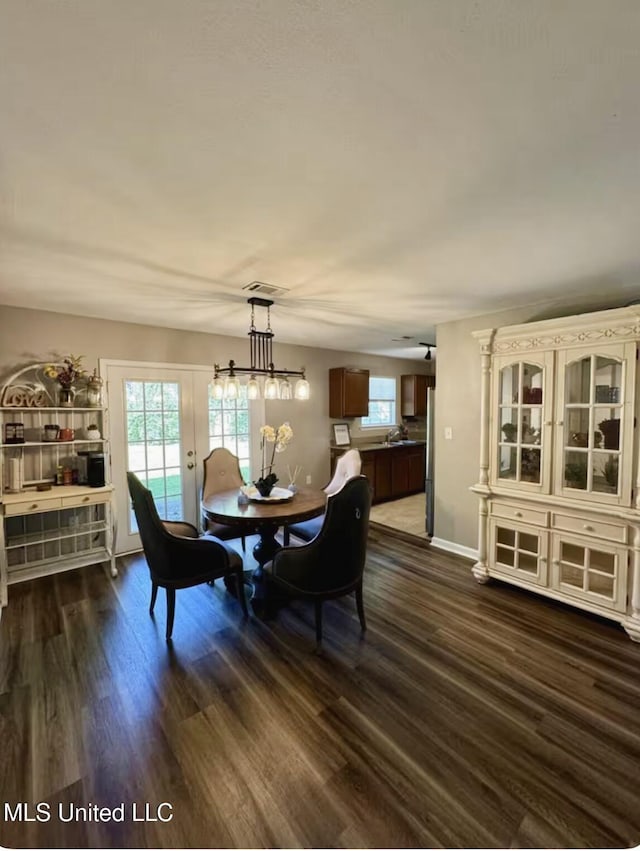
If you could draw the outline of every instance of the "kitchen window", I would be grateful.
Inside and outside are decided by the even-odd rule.
[[[370,376],[369,383],[369,416],[361,418],[361,427],[377,428],[393,426],[397,424],[396,415],[396,378]]]

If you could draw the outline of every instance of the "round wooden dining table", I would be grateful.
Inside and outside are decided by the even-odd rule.
[[[251,601],[255,612],[262,615],[266,614],[265,607],[266,594],[263,569],[264,565],[272,559],[281,546],[275,537],[279,527],[301,522],[320,515],[325,511],[327,497],[324,491],[310,488],[300,488],[291,499],[281,502],[253,501],[243,504],[238,503],[238,488],[206,496],[201,503],[203,514],[213,521],[238,528],[238,536],[254,534],[257,530],[260,538],[253,549],[253,554],[258,566],[254,571],[245,572],[245,581],[252,586]],[[235,590],[234,582],[224,583],[231,593]]]

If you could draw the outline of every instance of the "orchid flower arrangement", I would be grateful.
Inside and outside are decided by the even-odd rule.
[[[285,422],[277,428],[265,424],[260,428],[262,459],[261,477],[253,483],[263,496],[268,495],[278,479],[273,470],[275,454],[283,452],[293,437],[293,431],[289,423]],[[270,459],[267,464],[268,449],[266,444],[272,444]]]

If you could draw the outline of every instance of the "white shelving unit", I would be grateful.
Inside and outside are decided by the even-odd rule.
[[[637,423],[640,412],[640,309],[632,307],[475,332],[482,354],[482,373],[480,478],[472,490],[479,496],[479,529],[478,560],[472,571],[480,583],[495,577],[619,622],[633,640],[640,641],[640,437]]]
[[[75,407],[62,407],[46,402],[55,401],[55,396],[41,376],[43,365],[34,365],[13,376],[2,389],[0,401],[13,401],[0,407],[0,438],[4,441],[7,423],[20,422],[24,429],[24,443],[0,443],[0,607],[8,604],[8,585],[55,573],[105,562],[109,563],[112,576],[116,576],[113,492],[109,472],[108,411],[104,408],[82,406],[83,396],[78,396]],[[86,474],[79,452],[99,452],[104,454],[105,481],[102,486],[92,487],[83,479]],[[73,439],[52,441],[43,439],[46,424],[72,430]],[[56,471],[60,466],[75,472],[76,482],[56,485]],[[87,436],[87,427],[97,425],[101,438],[94,439]],[[50,488],[38,491],[38,485]]]

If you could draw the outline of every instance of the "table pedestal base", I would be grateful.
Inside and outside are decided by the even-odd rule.
[[[244,581],[250,592],[250,603],[254,613],[258,618],[265,619],[275,617],[279,609],[288,602],[286,596],[269,581],[263,570],[264,565],[271,561],[281,546],[275,536],[277,529],[267,527],[260,529],[260,539],[255,545],[252,552],[258,566],[254,571],[244,571]],[[232,595],[236,596],[236,590],[235,577],[225,577],[224,582],[227,589]]]

